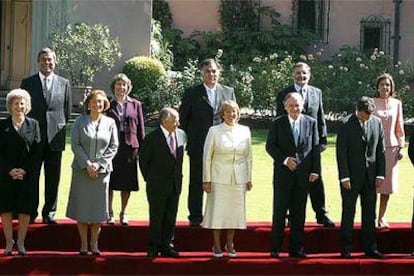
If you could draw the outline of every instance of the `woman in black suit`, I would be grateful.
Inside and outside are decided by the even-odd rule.
[[[20,89],[16,89],[9,92],[6,99],[7,104],[7,108],[10,114],[8,118],[0,121],[0,210],[6,243],[4,254],[10,256],[14,245],[12,223],[13,213],[18,214],[19,223],[17,245],[19,255],[25,255],[26,251],[24,245],[25,238],[27,231],[31,213],[35,206],[35,194],[37,186],[34,180],[35,174],[33,170],[34,159],[37,153],[40,136],[39,123],[35,120],[25,116],[31,109],[31,99],[29,94],[26,90]]]

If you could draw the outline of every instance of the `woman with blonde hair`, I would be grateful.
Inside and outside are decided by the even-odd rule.
[[[207,194],[207,198],[203,220],[201,224],[203,228],[212,229],[213,239],[213,256],[217,258],[223,257],[220,237],[222,230],[226,230],[226,241],[225,248],[229,257],[237,257],[233,241],[236,229],[246,229],[245,196],[245,192],[251,190],[252,186],[252,165],[251,134],[249,128],[238,124],[240,116],[240,109],[236,102],[231,100],[227,100],[221,105],[219,113],[223,121],[220,125],[210,127],[204,146],[203,163],[203,189]]]
[[[33,168],[38,152],[38,145],[40,142],[40,129],[37,120],[25,116],[31,111],[31,98],[28,92],[22,89],[14,89],[8,93],[6,98],[7,108],[10,114],[9,117],[0,121],[0,210],[4,235],[6,243],[4,255],[8,256],[12,255],[12,250],[14,246],[12,221],[14,212],[18,215],[19,225],[18,229],[17,246],[19,255],[25,255],[26,251],[24,245],[26,235],[31,214],[36,205],[36,200],[35,196],[37,189],[36,177]]]
[[[88,249],[88,229],[90,229],[90,247],[92,254],[96,256],[101,255],[98,246],[98,240],[102,222],[108,220],[108,187],[110,175],[112,168],[112,160],[117,151],[118,145],[118,138],[116,125],[114,120],[102,114],[109,108],[109,103],[106,94],[103,90],[92,90],[85,100],[86,113],[78,117],[73,125],[71,132],[71,146],[74,156],[72,164],[72,177],[66,216],[77,221],[77,225],[81,242],[79,255],[87,255]]]

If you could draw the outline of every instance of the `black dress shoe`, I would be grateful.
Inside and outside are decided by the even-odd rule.
[[[152,249],[148,249],[147,252],[147,257],[152,258],[153,258],[157,257],[159,252],[157,251],[159,250],[155,249],[151,248]]]
[[[343,250],[341,253],[341,257],[344,258],[348,259],[352,258],[351,253],[351,251],[349,250]]]
[[[379,259],[383,258],[383,255],[377,250],[374,250],[366,252],[364,256],[368,258],[374,258]]]
[[[178,258],[179,257],[179,253],[173,249],[171,248],[167,249],[165,249],[160,252],[160,255],[166,257]]]
[[[307,257],[307,256],[304,252],[300,251],[298,252],[291,252],[289,253],[289,257],[296,258],[302,258],[302,259]]]
[[[322,217],[324,218],[318,219],[317,218],[317,223],[321,225],[323,225],[323,227],[328,227],[330,228],[335,227],[334,221],[333,223],[327,216]]]
[[[190,221],[189,224],[190,227],[199,227],[201,224],[201,222],[195,221]]]
[[[53,219],[48,217],[43,217],[42,221],[44,223],[42,224],[54,225],[52,224],[57,224],[56,220]]]
[[[270,253],[270,257],[273,258],[279,258],[280,253],[277,251],[273,251],[271,252]]]

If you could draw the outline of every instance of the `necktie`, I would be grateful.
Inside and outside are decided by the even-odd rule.
[[[175,138],[173,133],[170,133],[169,136],[169,143],[170,151],[174,156],[175,158],[176,156],[176,147]]]
[[[292,125],[292,129],[294,140],[296,146],[298,145],[299,135],[299,129],[296,122],[293,122]]]
[[[215,107],[215,94],[214,90],[210,89],[208,89],[208,96],[210,103],[213,108]]]
[[[50,94],[47,84],[47,79],[45,76],[43,84],[43,94],[45,99],[48,104],[50,99]]]
[[[302,88],[300,89],[300,93],[302,96],[304,104],[306,101],[306,89]]]
[[[362,129],[362,133],[365,139],[367,136],[367,122],[364,122],[360,121],[361,129]]]

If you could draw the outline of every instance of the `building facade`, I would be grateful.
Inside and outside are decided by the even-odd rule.
[[[287,0],[258,0],[260,6],[272,6],[280,15],[280,23],[291,26],[293,31],[303,28],[313,31],[318,38],[315,43],[324,49],[324,58],[328,59],[346,44],[368,51],[377,48],[393,56],[395,61],[408,61],[414,64],[414,6],[414,0]],[[194,30],[207,31],[216,31],[220,29],[219,20],[219,14],[220,0],[211,0],[207,1],[197,0],[168,0],[173,18],[173,25],[177,28],[183,30],[185,35],[191,34]]]

